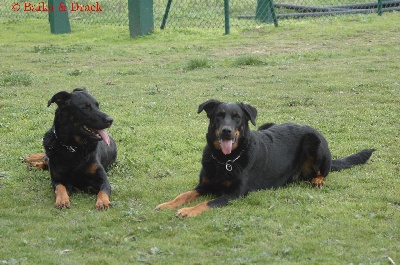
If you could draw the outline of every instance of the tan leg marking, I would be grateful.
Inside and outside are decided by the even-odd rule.
[[[42,161],[45,156],[45,153],[36,153],[38,154],[33,154],[28,156],[23,159],[23,162],[28,162],[26,163],[34,162],[38,162]]]
[[[182,205],[193,201],[199,197],[200,197],[200,195],[197,191],[193,190],[191,190],[179,195],[173,200],[172,201],[163,203],[157,206],[156,209],[158,210],[170,208],[170,209],[174,209]]]
[[[97,195],[96,208],[99,210],[106,210],[110,208],[111,206],[109,196],[102,190],[101,189]]]
[[[60,184],[58,184],[55,189],[56,200],[55,207],[59,209],[68,208],[70,208],[70,202],[68,194],[66,189],[64,185]]]
[[[202,213],[210,209],[211,208],[207,205],[208,201],[201,203],[193,207],[191,207],[183,208],[177,211],[176,216],[185,218],[188,217],[193,217],[197,216]]]
[[[36,153],[38,154],[33,154],[28,156],[24,158],[22,162],[29,163],[28,165],[28,169],[30,170],[35,169],[41,169],[45,170],[48,169],[48,161],[44,159],[46,157],[45,153]]]
[[[311,181],[312,185],[315,187],[321,188],[325,183],[324,178],[324,177],[318,170],[317,177],[313,178]]]

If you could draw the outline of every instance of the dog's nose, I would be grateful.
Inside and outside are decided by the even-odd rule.
[[[232,128],[227,126],[226,126],[222,128],[222,133],[226,135],[228,135],[232,133]]]
[[[109,116],[108,115],[105,119],[106,124],[109,126],[111,126],[113,122],[113,118]]]

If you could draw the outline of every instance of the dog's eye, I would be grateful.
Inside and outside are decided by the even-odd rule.
[[[88,101],[85,105],[85,109],[92,109],[92,106]]]
[[[219,118],[224,118],[225,117],[225,113],[223,112],[219,112],[219,114],[218,112],[216,116]]]
[[[240,119],[240,118],[239,114],[233,114],[232,118],[233,116],[233,119]]]

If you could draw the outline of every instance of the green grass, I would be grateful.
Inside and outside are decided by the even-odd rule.
[[[252,55],[245,55],[237,58],[234,62],[234,66],[259,66],[264,64],[263,59],[257,57]]]
[[[211,67],[210,64],[209,60],[206,58],[195,58],[190,60],[189,60],[185,68],[187,70],[192,70],[204,68],[208,68]]]
[[[19,86],[17,85],[26,86],[30,86],[32,83],[32,78],[30,74],[22,71],[6,71],[1,75],[0,84],[3,86]]]
[[[400,42],[399,13],[385,13],[382,17],[367,15],[282,22],[277,29],[270,25],[245,31],[233,30],[232,35],[222,36],[220,30],[156,30],[154,34],[130,40],[127,27],[93,26],[76,23],[72,25],[72,35],[51,35],[46,20],[0,21],[1,34],[0,45],[0,263],[9,264],[391,264],[388,257],[400,263],[400,215],[399,184]],[[250,104],[258,109],[258,125],[267,122],[292,122],[308,124],[320,130],[327,138],[334,157],[341,157],[365,148],[378,149],[366,165],[329,175],[324,189],[314,189],[303,183],[275,190],[255,192],[222,208],[211,210],[193,219],[176,219],[173,211],[154,211],[155,206],[196,185],[207,126],[206,114],[196,114],[198,105],[209,98]],[[54,210],[54,197],[48,172],[28,171],[20,161],[25,155],[42,151],[41,140],[44,132],[51,126],[55,107],[46,108],[47,102],[55,92],[86,86],[99,101],[102,109],[114,117],[116,123],[108,130],[119,146],[118,161],[108,174],[113,189],[112,198],[113,208],[105,213],[95,210],[95,196],[84,193],[73,193],[71,210]]]

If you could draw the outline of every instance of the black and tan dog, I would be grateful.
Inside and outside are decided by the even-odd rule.
[[[324,183],[324,179],[330,171],[337,171],[365,163],[371,156],[373,149],[366,149],[360,152],[341,159],[332,160],[326,139],[316,130],[308,126],[288,123],[278,125],[272,124],[264,124],[256,131],[250,131],[248,124],[249,120],[254,126],[257,114],[257,110],[253,106],[241,103],[225,103],[210,99],[199,106],[198,113],[205,111],[210,121],[206,137],[207,143],[203,151],[202,166],[198,185],[192,190],[182,194],[171,201],[158,205],[156,209],[175,208],[192,201],[205,194],[213,194],[219,196],[212,200],[201,203],[193,207],[183,208],[178,211],[176,215],[182,217],[194,217],[211,208],[224,206],[231,200],[239,198],[254,190],[277,188],[289,183],[302,180],[311,182],[314,186],[321,187]]]
[[[70,208],[70,200],[69,196],[74,188],[82,190],[91,190],[97,193],[96,208],[101,210],[110,208],[110,199],[111,187],[107,178],[106,171],[116,160],[117,148],[113,139],[106,133],[105,129],[110,127],[113,122],[113,118],[99,110],[99,103],[87,92],[85,88],[77,88],[71,93],[64,91],[56,93],[48,102],[48,106],[55,102],[58,106],[56,110],[52,128],[45,133],[43,141],[43,145],[45,149],[45,153],[31,155],[25,158],[23,162],[28,162],[30,168],[49,169],[53,186],[55,190],[56,200],[55,206],[58,208]]]

